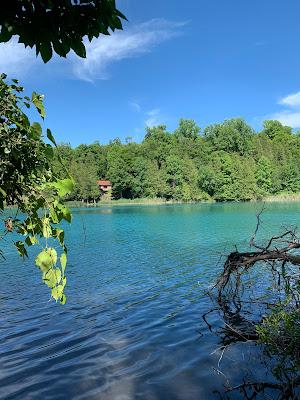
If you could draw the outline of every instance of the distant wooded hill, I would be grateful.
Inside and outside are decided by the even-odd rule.
[[[274,120],[265,121],[261,132],[256,132],[241,118],[226,120],[222,123],[207,126],[202,132],[193,120],[181,119],[178,128],[172,133],[167,131],[164,125],[146,128],[146,133],[142,143],[135,143],[129,138],[123,144],[118,138],[105,145],[96,142],[89,145],[82,144],[73,149],[69,144],[61,144],[55,151],[54,168],[58,174],[65,176],[57,157],[60,156],[76,182],[75,189],[69,200],[98,200],[100,195],[99,188],[96,182],[99,179],[109,179],[112,183],[112,194],[114,198],[151,198],[158,197],[185,201],[214,199],[220,201],[259,199],[267,195],[288,192],[300,192],[300,133],[292,133],[292,129]]]

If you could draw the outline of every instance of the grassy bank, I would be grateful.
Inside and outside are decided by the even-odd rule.
[[[191,201],[187,202],[183,201],[168,200],[161,198],[138,198],[134,199],[127,199],[107,200],[103,200],[96,203],[92,203],[88,204],[84,202],[78,201],[71,201],[67,202],[67,207],[90,207],[97,206],[112,205],[110,206],[117,205],[152,205],[175,204],[188,204],[204,202],[206,203],[208,201]]]
[[[134,199],[129,199],[107,200],[103,200],[96,203],[89,203],[78,201],[70,201],[66,203],[70,207],[89,207],[111,205],[109,206],[120,205],[153,205],[176,204],[186,204],[201,203],[214,202],[214,200],[208,201],[182,201],[168,200],[161,198],[138,198]],[[281,194],[267,196],[259,201],[272,202],[300,202],[300,193],[279,193]]]
[[[135,199],[129,199],[107,200],[103,200],[96,203],[88,203],[80,201],[67,201],[66,205],[71,208],[88,207],[96,207],[108,205],[111,206],[124,205],[154,205],[177,204],[185,204],[208,203],[212,203],[216,200],[204,201],[206,200],[198,201],[182,201],[168,200],[161,198],[137,198]],[[259,201],[272,202],[300,202],[300,193],[282,193],[280,194],[267,196]],[[5,206],[4,209],[14,209],[14,206]]]
[[[294,201],[297,202],[299,201],[300,203],[300,193],[282,193],[274,195],[266,196],[263,200],[267,202],[290,202]]]

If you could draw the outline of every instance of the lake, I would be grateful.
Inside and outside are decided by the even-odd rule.
[[[220,338],[210,332],[201,315],[213,306],[205,291],[213,285],[222,267],[221,257],[233,249],[236,243],[240,249],[246,248],[256,225],[256,214],[263,206],[258,203],[165,205],[157,206],[118,206],[87,209],[73,209],[73,223],[66,227],[66,239],[69,249],[67,303],[64,307],[49,300],[49,289],[44,285],[32,258],[23,262],[10,246],[5,249],[6,260],[0,263],[0,319],[0,399],[94,399],[109,400],[214,399],[218,398],[214,390],[224,391],[223,386],[227,378],[233,385],[241,383],[244,376],[261,377],[265,367],[257,361],[258,346],[252,343],[232,345],[221,357]],[[262,218],[263,222],[259,235],[262,239],[280,231],[283,226],[300,225],[300,203],[268,203]],[[218,315],[211,313],[210,323],[216,326],[220,323]]]

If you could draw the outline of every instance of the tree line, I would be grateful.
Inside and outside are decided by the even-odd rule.
[[[54,151],[53,168],[58,175],[64,174],[61,159],[75,181],[75,188],[68,200],[98,200],[101,196],[96,183],[97,179],[109,179],[113,184],[112,195],[114,199],[157,198],[163,198],[168,200],[187,201],[215,200],[220,201],[239,201],[257,199],[281,193],[295,193],[300,191],[300,132],[293,133],[291,128],[275,120],[265,120],[261,132],[255,132],[242,118],[226,119],[223,123],[213,124],[201,130],[194,120],[181,119],[175,131],[169,132],[164,124],[146,128],[146,135],[140,144],[127,137],[124,144],[117,138],[103,145],[98,142],[88,145],[82,144],[75,148],[68,144],[60,144]]]

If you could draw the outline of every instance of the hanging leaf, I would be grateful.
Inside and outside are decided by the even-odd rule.
[[[19,256],[26,257],[24,256],[28,257],[28,254],[23,242],[19,241],[18,241],[14,243],[16,244],[15,245],[17,249],[19,254],[21,255]]]
[[[43,235],[46,239],[47,238],[51,237],[52,233],[52,229],[51,227],[49,218],[43,218],[42,222],[43,226]]]
[[[35,92],[32,93],[32,98],[31,100],[37,109],[39,113],[44,120],[45,117],[45,111],[43,103],[43,100],[44,96],[39,94]]]
[[[52,290],[51,294],[52,296],[56,301],[61,299],[62,297],[64,288],[63,285],[59,285],[55,287]]]
[[[67,179],[58,180],[57,182],[52,185],[57,189],[57,191],[59,196],[62,197],[66,196],[68,194],[72,193],[72,192],[74,189],[74,181],[71,179],[67,178]]]
[[[63,275],[63,277],[65,272],[67,261],[67,255],[64,253],[62,253],[60,257],[60,261]]]
[[[41,55],[44,62],[45,63],[46,63],[51,59],[52,55],[52,47],[50,42],[44,42],[40,45],[39,50]]]
[[[48,272],[49,269],[52,268],[53,264],[53,259],[50,254],[50,252],[46,249],[41,252],[38,255],[35,260],[36,265],[40,268],[43,273]]]
[[[46,131],[47,137],[56,147],[56,142],[54,136],[52,134],[50,129],[47,129]]]
[[[67,299],[65,294],[63,294],[61,298],[60,302],[62,305],[66,304],[66,301]]]

